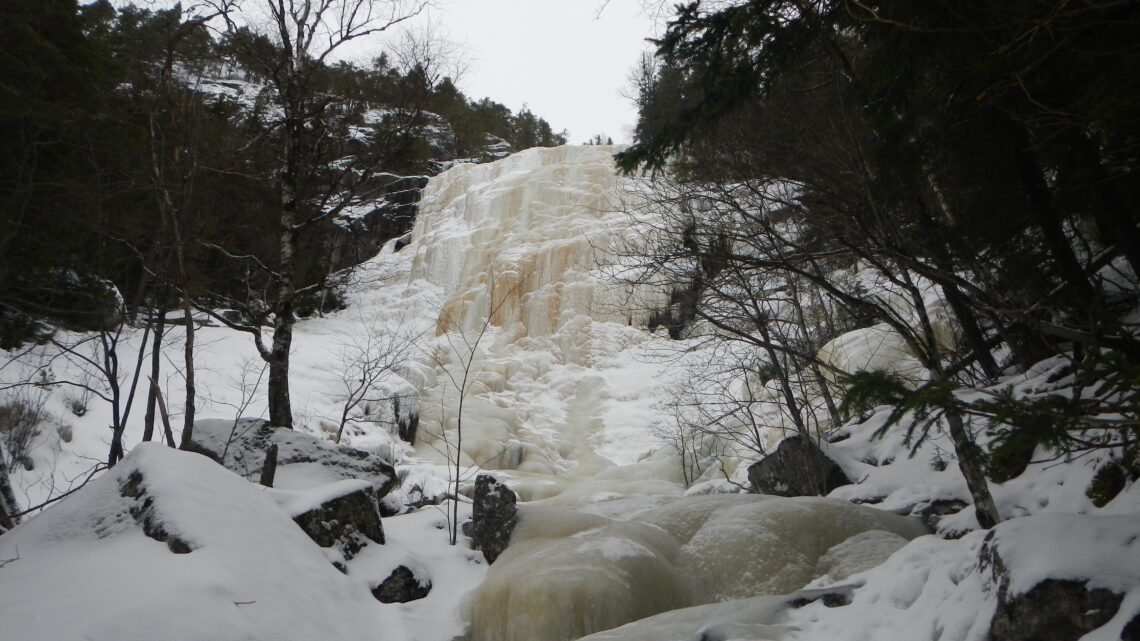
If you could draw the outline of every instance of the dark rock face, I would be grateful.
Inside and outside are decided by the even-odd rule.
[[[1121,638],[1122,641],[1140,641],[1140,615],[1137,615],[1125,625],[1122,631]]]
[[[327,471],[331,479],[361,479],[370,482],[376,490],[375,499],[381,499],[397,484],[397,476],[393,467],[379,457],[350,447],[331,443],[310,435],[290,429],[277,428],[260,419],[239,419],[238,421],[218,420],[204,420],[196,422],[190,450],[208,457],[247,479],[256,482],[260,476],[268,449],[275,443],[278,447],[277,477],[287,466],[300,464],[319,465]]]
[[[999,604],[991,624],[990,641],[1073,641],[1105,624],[1116,614],[1123,596],[1102,588],[1089,589],[1084,582],[1067,580],[1046,579],[1025,593],[1012,598],[999,593]]]
[[[517,497],[514,492],[489,475],[479,475],[476,480],[473,502],[472,535],[474,549],[482,551],[488,563],[493,563],[508,545],[511,534],[517,521]]]
[[[989,641],[1072,641],[1106,624],[1117,612],[1124,596],[1102,588],[1088,588],[1085,581],[1053,579],[1045,579],[1023,594],[1010,595],[1008,568],[998,553],[993,531],[987,537],[979,554],[979,567],[984,570],[988,569],[998,586],[998,604],[990,626]]]
[[[423,190],[428,180],[428,176],[415,176],[401,177],[389,174],[380,174],[373,177],[362,195],[361,200],[371,201],[368,211],[350,215],[342,214],[324,225],[322,232],[329,262],[328,266],[330,273],[358,264],[376,255],[387,240],[402,236],[411,230]]]
[[[125,498],[135,499],[129,509],[129,513],[143,531],[145,535],[157,541],[166,543],[171,552],[178,554],[188,554],[194,549],[187,541],[169,533],[165,525],[154,515],[154,498],[148,494],[142,473],[136,470],[125,479],[120,486],[120,495]]]
[[[319,505],[292,518],[318,545],[324,547],[337,547],[348,561],[371,540],[382,545],[385,541],[379,507],[374,488],[363,486],[358,489],[328,500]]]
[[[373,596],[382,603],[405,603],[426,597],[431,592],[432,584],[430,580],[417,577],[413,571],[404,565],[400,565],[379,585],[371,591]]]
[[[792,436],[782,441],[775,451],[749,467],[748,476],[754,492],[788,497],[801,496],[825,496],[835,488],[852,483],[840,467],[809,440],[798,436]]]

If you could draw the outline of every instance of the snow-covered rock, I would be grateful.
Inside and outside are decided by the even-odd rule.
[[[782,496],[825,496],[838,487],[850,484],[850,480],[837,463],[828,457],[817,445],[799,435],[793,435],[782,441],[775,451],[748,467],[748,477],[754,492]]]
[[[233,639],[274,641],[373,638],[382,629],[399,638],[396,622],[375,604],[366,584],[343,575],[330,565],[319,548],[296,526],[267,489],[250,483],[201,456],[151,444],[139,445],[118,465],[51,509],[0,537],[0,616],[5,640],[52,641],[67,639],[126,641]]]
[[[270,445],[278,445],[277,469],[274,486],[285,489],[308,489],[341,480],[365,480],[375,488],[377,499],[383,498],[396,484],[398,478],[392,465],[375,455],[343,445],[335,444],[296,430],[275,427],[261,419],[243,419],[229,420],[208,419],[196,421],[192,443],[192,450],[207,456],[247,479],[254,480],[259,477]]]
[[[382,603],[405,603],[424,598],[430,593],[432,586],[431,580],[423,576],[418,576],[415,570],[405,565],[400,565],[383,581],[376,587],[372,589],[373,596]]]
[[[329,484],[307,491],[278,491],[279,500],[302,530],[319,545],[328,548],[336,548],[345,560],[349,560],[362,548],[370,542],[383,544],[385,540],[375,486],[364,480],[346,480]]]

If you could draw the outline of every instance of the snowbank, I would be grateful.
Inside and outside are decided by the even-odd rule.
[[[359,639],[400,637],[396,622],[373,601],[366,584],[338,572],[264,489],[245,481],[206,458],[153,444],[142,444],[113,469],[67,499],[0,538],[0,559],[13,559],[0,568],[0,614],[6,638],[26,641],[76,639],[119,641],[188,640],[266,640]],[[171,550],[173,539],[183,542],[190,551],[178,554]]]

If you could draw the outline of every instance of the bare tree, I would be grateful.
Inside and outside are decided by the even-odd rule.
[[[859,217],[843,218],[850,211],[840,199],[834,203],[833,225],[847,224],[859,230],[861,243],[845,242],[844,237],[819,238],[813,212],[800,201],[801,187],[791,180],[771,179],[679,183],[661,178],[635,193],[642,199],[631,204],[645,232],[635,245],[649,249],[629,251],[624,258],[625,274],[637,283],[672,286],[673,296],[653,321],[667,326],[675,338],[696,327],[711,340],[745,345],[759,355],[759,363],[743,367],[742,385],[729,392],[727,405],[719,392],[698,400],[686,413],[731,441],[747,403],[758,398],[756,384],[763,388],[765,404],[780,408],[781,420],[765,416],[764,429],[788,426],[805,436],[819,438],[836,426],[839,413],[825,377],[840,383],[855,372],[844,371],[819,355],[824,343],[848,330],[882,322],[905,343],[906,349],[929,373],[932,386],[948,386],[974,360],[966,353],[963,367],[946,364],[954,355],[954,341],[947,341],[928,305],[928,294],[937,285],[925,276],[937,272],[909,255],[888,220],[859,213]],[[961,410],[948,401],[931,413],[949,432],[981,524],[988,528],[999,520],[982,468],[982,460]],[[877,281],[872,292],[851,276],[858,272]],[[690,455],[699,427],[686,432]]]
[[[289,360],[293,334],[299,236],[318,222],[337,214],[352,201],[352,185],[361,183],[371,173],[356,167],[340,168],[338,180],[321,179],[321,184],[337,186],[315,195],[312,188],[319,174],[330,169],[321,160],[321,147],[326,128],[327,97],[318,95],[315,77],[321,66],[348,43],[377,34],[420,14],[428,3],[418,0],[302,0],[286,3],[279,0],[265,0],[251,5],[232,0],[209,0],[208,4],[222,17],[229,39],[261,67],[272,88],[272,99],[280,113],[275,129],[280,142],[279,165],[273,175],[280,201],[277,223],[277,257],[271,266],[258,260],[274,281],[273,334],[270,345],[265,344],[259,327],[245,326],[236,327],[252,334],[259,354],[269,364],[268,389],[270,422],[281,427],[294,426],[289,391]]]
[[[446,307],[438,321],[438,331],[443,337],[446,348],[441,343],[431,356],[438,368],[443,371],[449,385],[457,394],[454,441],[448,434],[444,403],[449,387],[445,384],[441,389],[441,404],[440,433],[432,435],[444,443],[443,453],[450,467],[448,483],[451,487],[452,499],[451,511],[448,515],[449,527],[449,540],[452,545],[456,545],[459,530],[458,509],[461,483],[471,476],[463,474],[463,424],[465,404],[478,374],[477,363],[480,345],[492,329],[494,319],[503,306],[507,304],[525,278],[519,278],[514,286],[500,294],[495,285],[495,273],[492,265],[486,276],[486,293],[488,304],[485,314],[478,317],[477,325],[468,328],[454,315],[467,313],[466,306]],[[481,467],[487,461],[472,461],[475,468]],[[449,367],[449,363],[455,363],[456,367]]]
[[[350,339],[343,345],[334,371],[338,379],[340,410],[335,442],[341,442],[346,425],[357,420],[354,415],[355,410],[363,404],[370,407],[374,402],[378,405],[392,399],[391,395],[377,396],[380,387],[407,359],[413,345],[412,337],[401,329],[385,331],[375,322],[365,324],[362,319],[363,331],[355,331]],[[399,417],[395,415],[394,420],[398,421]],[[395,413],[399,406],[397,400]]]

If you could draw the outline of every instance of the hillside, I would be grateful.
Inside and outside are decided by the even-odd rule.
[[[1043,448],[1020,474],[991,486],[1003,523],[989,531],[979,528],[945,428],[937,424],[920,444],[907,439],[907,421],[884,430],[892,408],[872,408],[845,424],[830,426],[821,447],[853,483],[830,490],[830,499],[744,495],[755,454],[724,432],[709,433],[697,477],[672,430],[678,383],[693,391],[691,373],[723,361],[723,352],[697,329],[681,340],[647,328],[649,302],[669,299],[649,286],[634,295],[611,272],[622,241],[657,223],[612,208],[632,184],[608,169],[613,148],[563,147],[523,152],[491,164],[458,166],[429,182],[410,242],[397,252],[395,241],[359,271],[345,310],[297,323],[294,390],[299,432],[334,439],[354,381],[342,374],[360,354],[383,355],[391,365],[347,415],[342,442],[394,464],[399,483],[383,500],[385,544],[369,544],[347,562],[349,584],[362,594],[401,562],[433,586],[427,597],[400,605],[346,601],[335,609],[345,623],[395,616],[380,627],[408,639],[448,639],[467,630],[472,639],[571,639],[664,611],[668,612],[592,638],[736,638],[745,639],[900,638],[982,639],[1026,638],[991,632],[999,607],[1023,627],[1016,606],[1043,613],[1042,597],[1060,612],[1083,607],[1082,588],[1062,596],[1032,596],[1045,579],[1109,592],[1089,639],[1118,638],[1136,615],[1138,506],[1134,483],[1112,496],[1097,494],[1094,474],[1112,463],[1112,450],[1058,461]],[[105,521],[97,489],[140,465],[164,479],[154,498],[169,532],[199,538],[204,549],[237,545],[241,535],[277,539],[269,513],[220,537],[197,535],[195,511],[224,493],[180,482],[183,467],[213,465],[195,455],[135,445],[142,431],[137,414],[125,434],[132,455],[84,489],[0,538],[7,564],[0,572],[0,590],[9,594],[50,594],[58,581],[91,586],[104,571],[62,558],[103,558],[93,524]],[[13,476],[22,503],[36,501],[83,473],[105,450],[109,406],[92,398],[83,417],[73,411],[75,395],[65,388],[39,387],[44,421],[31,454],[34,466]],[[264,416],[263,373],[249,339],[223,327],[202,326],[197,356],[204,391],[199,416],[223,419],[198,430],[214,452],[240,432],[237,416]],[[489,569],[466,535],[447,545],[455,514],[443,508],[458,469],[460,493],[471,497],[476,472],[494,474],[519,496],[519,521],[504,552]],[[256,572],[239,585],[207,566],[206,575],[236,600],[284,609],[307,620],[334,616],[318,597],[289,605],[266,592],[276,578]],[[1012,386],[1019,397],[1068,390],[1062,356],[959,395],[965,400]],[[286,465],[273,493],[329,494],[334,478]],[[30,638],[59,638],[68,623],[46,624],[43,599],[21,598],[18,619]],[[905,363],[906,354],[879,354],[863,329],[843,334],[847,362]],[[129,602],[149,578],[161,565],[121,573],[114,581]],[[304,625],[257,627],[248,638],[301,638]],[[190,595],[173,575],[163,575],[192,608],[242,607]],[[42,527],[60,531],[73,557],[40,543]],[[50,345],[11,361],[10,368],[51,359]],[[73,376],[74,361],[56,357],[51,370],[60,380]],[[788,430],[769,426],[760,434],[769,453]],[[175,372],[163,386],[176,414],[180,380]],[[217,466],[202,482],[244,484]],[[123,630],[84,619],[97,639]],[[249,466],[235,468],[254,481],[262,464],[246,455]],[[642,312],[620,311],[616,301],[643,300]],[[89,597],[75,595],[73,608],[95,607]],[[756,414],[778,411],[769,401],[758,401]],[[282,560],[300,553],[273,548],[266,551]],[[256,452],[258,447],[234,440],[233,451]],[[239,629],[217,618],[218,635]],[[457,517],[465,521],[471,505],[463,499]],[[125,546],[154,544],[140,534]],[[1028,593],[1030,606],[1009,605]],[[108,531],[130,532],[129,521]],[[140,339],[132,329],[123,346]]]

